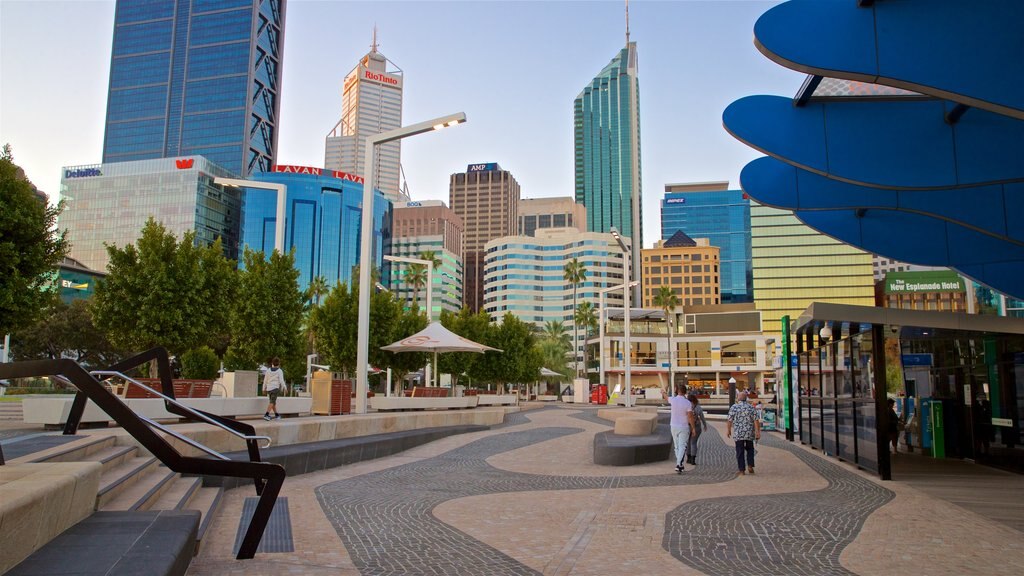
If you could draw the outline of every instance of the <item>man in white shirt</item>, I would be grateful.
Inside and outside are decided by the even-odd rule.
[[[280,415],[276,410],[276,401],[278,397],[283,390],[285,385],[283,371],[280,367],[280,359],[276,357],[271,360],[271,366],[264,376],[264,392],[268,395],[269,399],[268,408],[264,416],[264,420],[281,419]]]
[[[693,406],[686,397],[686,384],[676,383],[676,395],[669,399],[671,417],[670,426],[674,442],[677,465],[675,469],[678,474],[683,472],[689,440],[694,430],[694,419]]]

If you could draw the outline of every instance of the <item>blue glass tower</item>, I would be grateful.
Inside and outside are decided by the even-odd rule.
[[[720,275],[722,303],[753,302],[753,297],[750,201],[741,190],[728,190],[728,182],[699,184],[666,184],[666,193],[661,202],[661,238],[667,240],[680,230],[692,238],[708,238],[711,245],[720,248],[721,275]]]
[[[353,269],[359,262],[360,225],[363,184],[347,178],[347,174],[314,168],[303,168],[305,173],[269,172],[254,174],[251,180],[286,185],[285,251],[295,248],[295,264],[300,273],[299,288],[304,290],[314,276],[324,276],[328,287],[332,287],[339,281],[351,285]],[[246,187],[244,197],[239,263],[245,246],[269,254],[274,250],[277,200],[275,191]],[[391,203],[378,191],[374,203],[374,220],[375,266],[382,267],[383,246],[391,237]],[[276,170],[295,170],[290,166],[277,166]]]
[[[193,155],[201,155],[240,176],[271,169],[276,153],[284,21],[286,0],[117,0],[103,152],[103,163]]]

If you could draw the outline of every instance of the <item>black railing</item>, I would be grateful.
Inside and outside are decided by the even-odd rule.
[[[108,390],[103,383],[72,360],[47,360],[0,364],[0,379],[43,377],[61,378],[75,386],[78,390],[64,429],[64,434],[76,434],[88,399],[92,401],[169,469],[177,473],[195,475],[212,475],[253,479],[259,500],[238,552],[237,559],[252,559],[263,535],[286,475],[283,467],[277,464],[261,462],[258,440],[267,438],[255,435],[255,430],[251,425],[184,406],[175,400],[167,350],[156,348],[111,366],[105,373],[123,373],[151,361],[156,361],[166,410],[183,418],[204,421],[235,432],[246,440],[250,461],[232,460],[190,439],[185,441],[190,445],[214,457],[214,459],[186,456],[177,451],[155,428],[179,439],[184,438],[170,429],[137,414],[119,398]]]

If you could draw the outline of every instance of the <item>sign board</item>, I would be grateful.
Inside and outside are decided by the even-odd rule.
[[[902,355],[902,362],[904,367],[911,366],[933,366],[933,354],[929,353],[924,354],[906,354]]]
[[[996,426],[1007,427],[1013,427],[1013,423],[1012,419],[1006,418],[992,418],[991,420],[992,424]]]
[[[685,204],[685,197],[681,198],[670,198],[666,199],[665,203],[668,204]]]
[[[955,272],[949,271],[920,271],[918,272],[891,272],[886,274],[884,282],[884,293],[889,294],[940,292],[966,292],[965,280]]]
[[[364,177],[342,171],[332,170],[326,170],[322,168],[305,166],[285,165],[274,165],[271,169],[272,172],[279,173],[302,174],[321,176],[325,173],[330,177],[360,184],[364,184]]]
[[[66,179],[75,178],[102,176],[102,171],[98,168],[81,168],[77,169],[67,169],[63,172]]]
[[[491,162],[493,163],[473,164],[468,165],[467,172],[485,172],[494,171],[498,170],[498,164]]]

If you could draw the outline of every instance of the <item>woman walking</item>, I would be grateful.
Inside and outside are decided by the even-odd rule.
[[[696,465],[696,450],[699,437],[705,428],[707,428],[707,424],[704,412],[699,403],[699,398],[692,392],[687,396],[693,408],[694,422],[693,432],[689,439],[689,444],[687,452],[688,463],[692,465]]]

